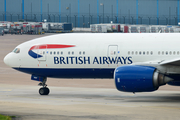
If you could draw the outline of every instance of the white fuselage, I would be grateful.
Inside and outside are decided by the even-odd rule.
[[[106,34],[102,33],[92,34],[94,33],[74,34],[68,34],[54,35],[46,37],[39,38],[23,43],[16,47],[20,49],[19,53],[10,52],[4,59],[5,63],[14,68],[21,71],[31,74],[36,74],[42,76],[50,77],[61,77],[62,70],[66,70],[72,72],[80,70],[79,76],[77,72],[74,78],[86,78],[84,74],[88,74],[88,79],[92,74],[92,78],[98,77],[96,78],[113,78],[114,69],[120,66],[132,64],[148,62],[153,61],[162,61],[179,58],[180,54],[180,34],[176,34],[150,33],[146,34],[142,33],[135,34],[111,33]],[[33,58],[29,52],[30,51],[37,54],[43,56],[41,57]],[[74,77],[69,74],[63,76],[63,78]],[[50,69],[55,70],[52,74],[48,73]],[[61,47],[57,47],[56,45],[61,45]],[[103,77],[103,72],[104,72],[105,77]],[[105,70],[107,72],[101,71],[101,70]],[[42,71],[39,74],[38,71]],[[54,74],[59,74],[56,76]]]

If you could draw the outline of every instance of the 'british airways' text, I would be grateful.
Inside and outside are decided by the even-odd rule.
[[[85,57],[79,56],[81,57],[54,57],[54,64],[131,64],[133,63],[132,58],[133,57],[128,56],[130,57],[92,57],[94,58],[90,57]]]

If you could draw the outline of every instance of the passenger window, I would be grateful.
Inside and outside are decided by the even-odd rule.
[[[81,52],[78,53],[81,55]]]
[[[141,52],[138,53],[141,55]]]
[[[175,55],[176,52],[174,50],[173,54]]]
[[[159,50],[158,55],[160,55],[160,51]]]
[[[85,54],[85,52],[82,53]]]
[[[147,51],[147,55],[149,55],[149,51]]]
[[[130,51],[128,51],[128,56],[130,53]]]
[[[169,54],[171,55],[172,53],[170,50]]]
[[[52,54],[52,52],[49,53]]]
[[[138,54],[137,50],[136,52],[136,56]]]
[[[179,55],[179,51],[178,50],[177,55]]]
[[[45,53],[45,51],[43,51],[43,56]]]
[[[153,52],[151,50],[151,55],[153,55]]]
[[[142,53],[145,55],[145,52]]]
[[[74,53],[75,52],[72,52],[72,56]]]
[[[166,55],[168,55],[168,52],[166,50]]]
[[[162,52],[162,55],[164,55],[164,52]]]
[[[116,53],[116,51],[114,51],[114,56]]]
[[[132,56],[134,54],[133,50],[132,52]]]
[[[70,52],[67,53],[70,54]]]
[[[59,56],[59,51],[57,53]]]
[[[61,52],[61,56],[63,53],[64,52]]]

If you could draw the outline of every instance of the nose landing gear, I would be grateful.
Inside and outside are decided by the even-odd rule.
[[[43,82],[42,82],[37,85],[42,86],[43,86],[43,87],[39,89],[39,94],[42,95],[48,95],[50,91],[48,87],[47,89],[46,80],[47,82],[47,78],[44,78]]]

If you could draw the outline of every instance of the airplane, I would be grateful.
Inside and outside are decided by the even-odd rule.
[[[108,78],[114,79],[115,85],[117,90],[125,92],[150,92],[158,90],[159,87],[166,84],[177,86],[180,86],[180,33],[107,33],[72,33],[70,34],[64,34],[52,35],[44,37],[34,39],[23,43],[17,46],[13,51],[6,55],[4,59],[4,63],[14,69],[31,75],[31,80],[40,81],[39,85],[42,86],[39,90],[39,95],[48,95],[50,91],[46,84],[47,79],[48,77],[55,78],[100,78],[104,79]]]

